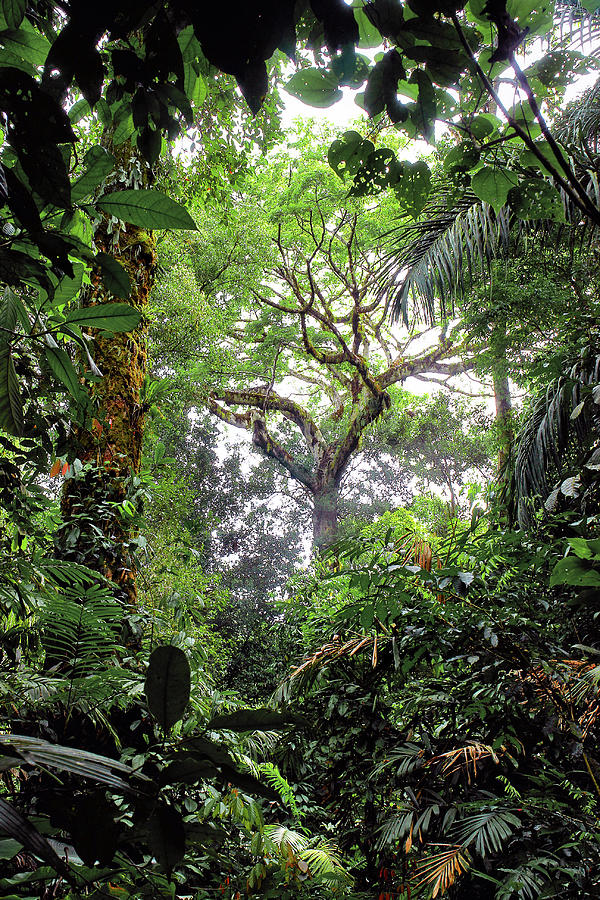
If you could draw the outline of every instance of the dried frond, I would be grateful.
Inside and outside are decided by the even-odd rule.
[[[432,547],[429,541],[415,532],[408,532],[400,538],[395,547],[401,558],[403,566],[409,563],[416,565],[430,573],[434,559],[437,569],[441,568],[442,564],[439,558]]]
[[[493,750],[490,746],[474,741],[466,743],[466,745],[438,755],[426,761],[424,765],[428,767],[440,764],[440,771],[442,775],[449,776],[462,771],[466,774],[468,783],[477,776],[477,765],[485,760],[491,760],[497,765],[499,761],[499,756],[502,751],[506,752],[506,748],[502,748],[498,751]]]
[[[586,661],[565,659],[551,662],[557,670],[549,672],[541,666],[518,673],[522,681],[531,685],[536,703],[542,704],[551,703],[557,713],[557,726],[565,730],[573,730],[574,725],[584,741],[600,720],[600,666]]]
[[[415,886],[432,885],[432,899],[443,894],[454,885],[458,878],[463,875],[469,870],[471,863],[469,854],[462,845],[443,845],[436,846],[446,846],[450,848],[427,858],[417,868],[415,878],[419,879]]]
[[[337,636],[330,642],[325,644],[291,673],[288,679],[293,679],[315,668],[320,668],[330,663],[332,660],[339,659],[345,656],[352,657],[360,650],[366,647],[370,648],[375,645],[376,635],[371,634],[364,636],[359,636],[343,643]]]

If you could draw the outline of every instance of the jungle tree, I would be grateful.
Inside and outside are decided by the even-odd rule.
[[[251,217],[256,227],[258,196],[268,214],[259,224],[272,238],[271,245],[260,234],[257,248],[244,248],[250,267],[257,267],[257,249],[263,261],[258,281],[246,286],[249,305],[229,332],[226,342],[234,359],[227,374],[209,390],[208,408],[226,423],[250,432],[254,446],[266,456],[276,461],[310,498],[313,510],[313,537],[317,546],[331,541],[337,529],[340,484],[366,432],[391,406],[390,388],[413,376],[440,381],[465,371],[472,362],[452,332],[428,337],[418,345],[416,334],[402,333],[388,324],[391,294],[381,291],[377,276],[378,256],[374,236],[386,217],[382,204],[375,213],[364,200],[344,198],[334,175],[307,157],[315,150],[305,141],[302,162],[295,170],[281,161],[267,166],[246,198],[247,211],[240,227],[247,229]],[[300,433],[304,452],[292,452],[286,436],[290,428]],[[216,279],[213,290],[225,293],[232,286]]]

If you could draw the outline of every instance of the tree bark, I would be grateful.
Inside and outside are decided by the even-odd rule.
[[[56,541],[64,557],[76,559],[105,576],[116,586],[118,596],[131,606],[137,602],[136,570],[130,547],[132,528],[119,508],[127,496],[131,475],[139,472],[141,463],[144,421],[141,392],[147,369],[146,324],[144,316],[153,284],[156,266],[156,243],[152,233],[131,224],[123,225],[116,238],[109,230],[106,216],[96,229],[95,242],[98,250],[111,254],[129,274],[132,292],[127,302],[143,313],[140,327],[133,332],[112,334],[95,332],[91,356],[103,375],[90,389],[91,400],[97,410],[96,417],[76,427],[74,435],[77,456],[84,465],[82,476],[68,479],[65,484],[61,504],[63,523]],[[83,306],[93,306],[114,301],[114,297],[106,291],[99,274],[95,272],[91,279],[91,286],[82,299]],[[116,148],[122,167],[128,170],[136,159],[140,162],[142,173],[147,171],[130,142]],[[127,184],[117,183],[115,190],[126,188]]]
[[[333,484],[313,493],[313,546],[318,552],[323,551],[336,539],[338,524],[338,511],[339,485]]]
[[[505,363],[501,360],[494,369],[493,378],[493,385],[496,415],[496,421],[498,429],[499,442],[498,459],[498,475],[502,476],[511,457],[513,440],[512,415],[512,403],[510,391],[510,386]]]

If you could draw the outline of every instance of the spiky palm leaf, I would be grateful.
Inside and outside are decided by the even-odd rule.
[[[565,474],[565,451],[573,449],[578,458],[578,468],[582,471],[587,466],[592,472],[600,463],[597,446],[600,435],[600,354],[587,347],[575,362],[568,365],[566,372],[553,381],[535,403],[518,436],[514,478],[514,493],[517,516],[521,525],[526,526],[531,518],[532,498],[539,497],[549,510],[555,505],[561,490],[560,484],[551,493],[547,481],[548,471],[553,467],[559,477]]]
[[[475,813],[454,823],[451,832],[463,848],[473,846],[476,852],[483,857],[502,850],[507,840],[511,837],[515,828],[520,826],[520,822],[517,817],[503,809],[492,808]]]
[[[509,208],[505,207],[495,212],[468,190],[456,201],[443,182],[434,193],[417,222],[401,225],[382,236],[388,244],[385,261],[380,270],[382,292],[393,296],[392,314],[408,322],[409,298],[413,300],[416,315],[432,324],[452,312],[455,299],[463,294],[477,273],[487,273],[493,260],[505,256],[507,252],[524,234],[533,232],[548,236],[545,223],[528,224],[511,216]],[[600,189],[598,149],[598,138],[600,131],[600,80],[564,112],[555,128],[558,139],[571,147],[569,152],[563,149],[581,185],[594,205],[600,208]],[[561,195],[566,223],[578,226],[577,233],[595,228],[589,220],[582,221],[581,211],[562,190]],[[593,19],[600,31],[600,16]]]
[[[345,869],[337,848],[325,841],[321,841],[315,846],[311,846],[310,840],[300,833],[281,825],[266,825],[264,831],[264,841],[265,849],[272,854],[279,856],[288,863],[295,864],[302,873],[308,877],[330,884],[348,884],[352,881]]]
[[[420,864],[416,872],[417,886],[426,885],[432,885],[432,899],[444,893],[456,882],[458,878],[469,870],[471,862],[468,851],[460,846],[453,846],[434,855],[430,856]]]
[[[496,216],[490,207],[468,190],[458,201],[450,205],[446,191],[443,186],[426,207],[419,221],[398,227],[385,235],[388,244],[387,259],[380,272],[385,291],[393,294],[393,315],[402,317],[408,324],[409,298],[416,302],[418,316],[431,324],[452,311],[455,297],[464,292],[476,272],[484,271],[495,258],[507,250],[510,234],[508,211],[503,209]]]

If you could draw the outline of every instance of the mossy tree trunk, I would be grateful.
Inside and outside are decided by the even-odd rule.
[[[140,471],[144,425],[142,389],[147,370],[146,322],[145,314],[156,271],[156,243],[152,233],[131,224],[119,223],[118,231],[106,216],[96,229],[95,240],[97,250],[111,254],[129,275],[132,291],[127,301],[142,313],[141,325],[134,332],[124,333],[93,332],[91,355],[102,376],[90,386],[90,398],[96,413],[75,429],[76,454],[83,464],[81,475],[66,480],[61,505],[63,524],[59,533],[58,543],[64,555],[77,559],[107,577],[116,587],[118,597],[133,606],[137,599],[136,571],[131,552],[132,527],[122,505],[128,494],[132,475]],[[110,148],[116,155],[122,171],[142,172],[142,187],[148,180],[146,165],[128,141],[117,148]],[[93,274],[91,287],[82,296],[82,306],[94,306],[116,300],[106,290],[99,274]],[[114,183],[114,191],[132,186],[125,181]]]

